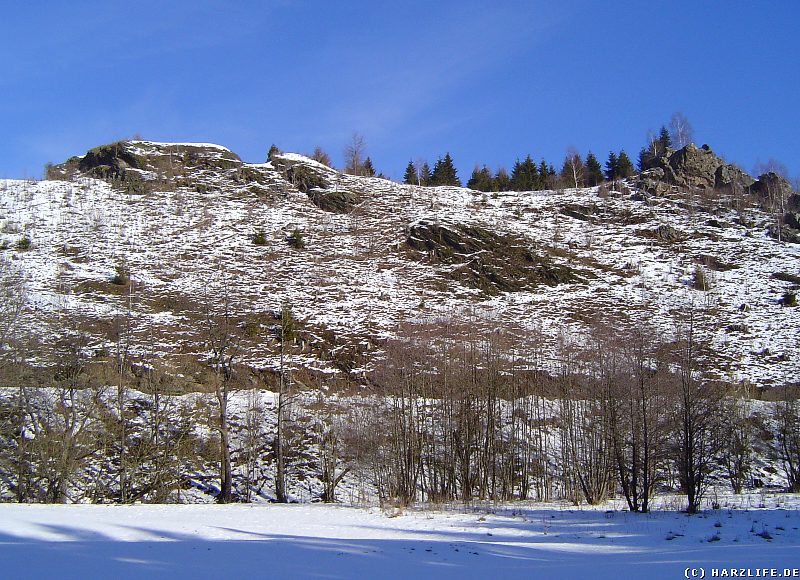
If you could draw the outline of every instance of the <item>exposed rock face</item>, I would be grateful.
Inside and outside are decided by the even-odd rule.
[[[670,187],[665,178],[665,172],[663,168],[659,167],[654,167],[642,171],[637,180],[637,186],[638,188],[651,194],[658,195],[662,194],[668,191]]]
[[[82,157],[72,157],[61,166],[67,171],[76,169],[85,174],[101,174],[122,175],[129,169],[159,173],[183,174],[191,170],[225,170],[242,166],[242,161],[236,154],[223,147],[207,144],[172,144],[141,141],[120,141],[91,149]]]
[[[673,179],[677,185],[702,189],[713,189],[716,184],[716,173],[719,167],[723,165],[723,161],[713,153],[706,144],[701,148],[697,148],[694,144],[690,144],[672,154],[669,159],[669,165],[673,171]]]
[[[548,256],[535,256],[526,246],[524,241],[505,235],[499,235],[477,226],[457,225],[443,225],[422,221],[410,228],[407,238],[407,245],[417,252],[420,258],[429,260],[434,263],[455,265],[449,276],[469,287],[478,289],[491,296],[503,292],[515,292],[535,287],[540,284],[552,286],[576,280],[572,269],[554,264]]]
[[[783,199],[786,200],[792,195],[793,191],[790,183],[784,178],[773,172],[769,172],[760,176],[758,180],[752,184],[751,192],[759,196],[759,198],[766,201]]]
[[[331,191],[317,190],[306,191],[310,200],[320,209],[334,213],[346,214],[351,212],[361,201],[358,195],[349,191],[341,191],[337,190]]]
[[[724,193],[733,194],[746,192],[755,181],[752,177],[733,164],[729,164],[719,166],[715,174],[715,185],[716,189]]]
[[[62,164],[50,167],[47,177],[51,179],[70,179],[81,176],[103,179],[129,191],[142,193],[160,188],[169,189],[184,182],[202,172],[225,172],[242,168],[243,163],[237,155],[224,147],[208,144],[172,144],[143,141],[120,141],[91,149],[82,157],[72,157]]]
[[[684,233],[671,226],[663,224],[651,230],[640,230],[639,235],[648,238],[652,238],[668,244],[685,240],[688,236]]]
[[[664,155],[650,159],[644,171],[640,175],[637,183],[638,187],[652,194],[662,194],[670,191],[673,186],[682,189],[718,190],[729,193],[745,193],[755,180],[733,164],[727,164],[706,145],[699,148],[692,143],[679,150],[674,151],[668,148]]]
[[[353,210],[362,200],[361,196],[340,186],[338,177],[340,174],[333,169],[311,159],[293,154],[278,154],[272,158],[272,163],[275,168],[283,173],[284,177],[300,191],[306,193],[311,201],[322,210],[334,213],[346,214]]]
[[[790,196],[787,201],[787,211],[784,217],[784,220],[789,227],[800,230],[800,194],[795,193]]]
[[[780,232],[781,239],[792,243],[800,243],[800,194],[796,193],[792,193],[786,200],[786,211],[783,216],[783,225]],[[777,237],[777,230],[772,230],[772,235]]]

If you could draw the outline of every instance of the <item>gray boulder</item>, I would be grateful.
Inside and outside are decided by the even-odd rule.
[[[669,164],[673,171],[675,183],[680,186],[703,189],[713,189],[716,184],[716,171],[725,163],[713,153],[707,144],[700,148],[691,143],[672,154],[669,159]]]
[[[791,184],[783,177],[773,172],[769,172],[760,176],[751,186],[750,191],[755,194],[761,199],[767,201],[781,199],[788,199],[793,193]]]
[[[719,166],[715,174],[715,186],[717,190],[730,194],[742,193],[748,191],[755,181],[752,177],[733,164],[728,164]]]

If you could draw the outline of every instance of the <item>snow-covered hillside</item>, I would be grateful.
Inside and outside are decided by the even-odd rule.
[[[534,348],[553,354],[560,335],[579,341],[591,326],[622,327],[647,323],[668,336],[674,331],[676,317],[688,310],[696,313],[697,331],[712,345],[714,356],[705,362],[711,377],[763,386],[796,382],[800,365],[800,308],[783,306],[781,298],[799,283],[800,245],[776,241],[766,233],[772,218],[753,206],[734,211],[722,196],[645,195],[624,185],[617,191],[602,188],[484,194],[462,188],[405,186],[382,179],[345,176],[299,155],[279,155],[268,164],[246,164],[221,146],[140,142],[115,143],[115,151],[99,148],[60,167],[65,181],[0,181],[0,240],[5,258],[26,273],[33,307],[27,314],[31,327],[43,331],[57,312],[79,313],[89,320],[106,320],[132,309],[138,339],[131,352],[140,356],[153,350],[166,359],[178,353],[201,353],[203,312],[226,297],[236,313],[252,319],[253,339],[240,361],[254,367],[276,367],[277,351],[268,331],[269,315],[289,305],[307,333],[302,353],[294,352],[293,364],[333,372],[346,369],[359,374],[381,356],[381,340],[396,333],[400,322],[463,317],[479,328],[505,327],[519,337],[519,352]],[[95,328],[92,349],[108,348],[108,337]],[[132,284],[122,287],[111,282],[117,271],[129,272]],[[553,275],[538,278],[527,274],[536,269]],[[303,244],[290,243],[299,232]]]

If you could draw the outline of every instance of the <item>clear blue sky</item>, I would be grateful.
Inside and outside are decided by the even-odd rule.
[[[285,0],[237,1],[4,1],[0,54],[0,177],[40,176],[45,162],[58,162],[99,144],[138,134],[149,140],[215,142],[229,147],[247,161],[261,162],[271,142],[288,151],[309,152],[319,144],[340,164],[343,148],[354,130],[364,135],[374,166],[391,177],[400,178],[409,159],[425,158],[432,162],[449,150],[464,182],[475,163],[509,167],[527,153],[559,166],[568,146],[594,151],[603,162],[611,149],[625,148],[634,160],[648,129],[657,130],[675,110],[684,113],[694,127],[696,143],[705,143],[750,171],[757,162],[775,158],[786,165],[792,177],[800,176],[800,53],[798,46],[800,1],[705,0],[595,2],[590,0],[346,2]]]

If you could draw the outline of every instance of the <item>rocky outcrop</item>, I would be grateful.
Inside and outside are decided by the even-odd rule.
[[[793,193],[791,184],[783,177],[773,172],[769,172],[760,176],[751,186],[750,191],[761,199],[767,202],[771,200],[787,200]]]
[[[800,194],[795,193],[790,195],[787,201],[787,211],[784,217],[784,221],[789,227],[800,230]]]
[[[780,226],[780,231],[777,230],[778,224],[769,229],[772,236],[791,243],[800,243],[800,194],[792,193],[786,198],[785,207],[786,211],[783,215],[783,222]],[[758,180],[761,182],[766,182],[769,180]]]
[[[436,263],[456,266],[450,271],[450,277],[469,287],[478,289],[488,295],[495,295],[501,292],[515,292],[533,288],[542,284],[551,286],[575,281],[576,276],[570,268],[557,265],[547,256],[537,256],[528,249],[523,241],[510,236],[497,234],[481,227],[458,224],[444,225],[422,221],[409,228],[406,243],[419,259]]]
[[[677,151],[669,149],[661,156],[648,158],[645,169],[641,172],[636,185],[641,189],[655,195],[668,192],[675,188],[679,190],[691,189],[696,190],[716,190],[729,193],[742,193],[748,190],[755,180],[735,165],[726,163],[706,145],[699,148],[692,143]]]
[[[739,194],[749,191],[750,186],[756,181],[752,177],[733,164],[726,164],[718,167],[715,174],[715,189],[724,193],[731,194]]]
[[[224,172],[241,170],[243,163],[237,155],[224,147],[210,144],[174,144],[143,141],[119,141],[90,149],[84,156],[73,157],[61,164],[50,167],[47,172],[47,179],[73,179],[81,176],[106,180],[118,187],[134,192],[144,192],[162,189],[171,189],[178,185],[182,185],[204,172]]]
[[[358,195],[352,192],[335,190],[331,191],[319,190],[307,190],[307,194],[312,203],[321,209],[333,213],[346,214],[351,212],[361,201]]]
[[[698,189],[713,189],[716,184],[716,171],[725,163],[713,153],[708,145],[698,148],[692,143],[672,154],[669,158],[669,165],[672,170],[672,177],[676,185]]]
[[[329,212],[343,214],[349,213],[362,201],[362,197],[355,192],[343,188],[340,179],[341,175],[335,170],[310,158],[295,154],[275,154],[270,161],[277,171],[281,172],[286,180],[293,185],[300,191],[307,194],[311,202],[321,209]]]

